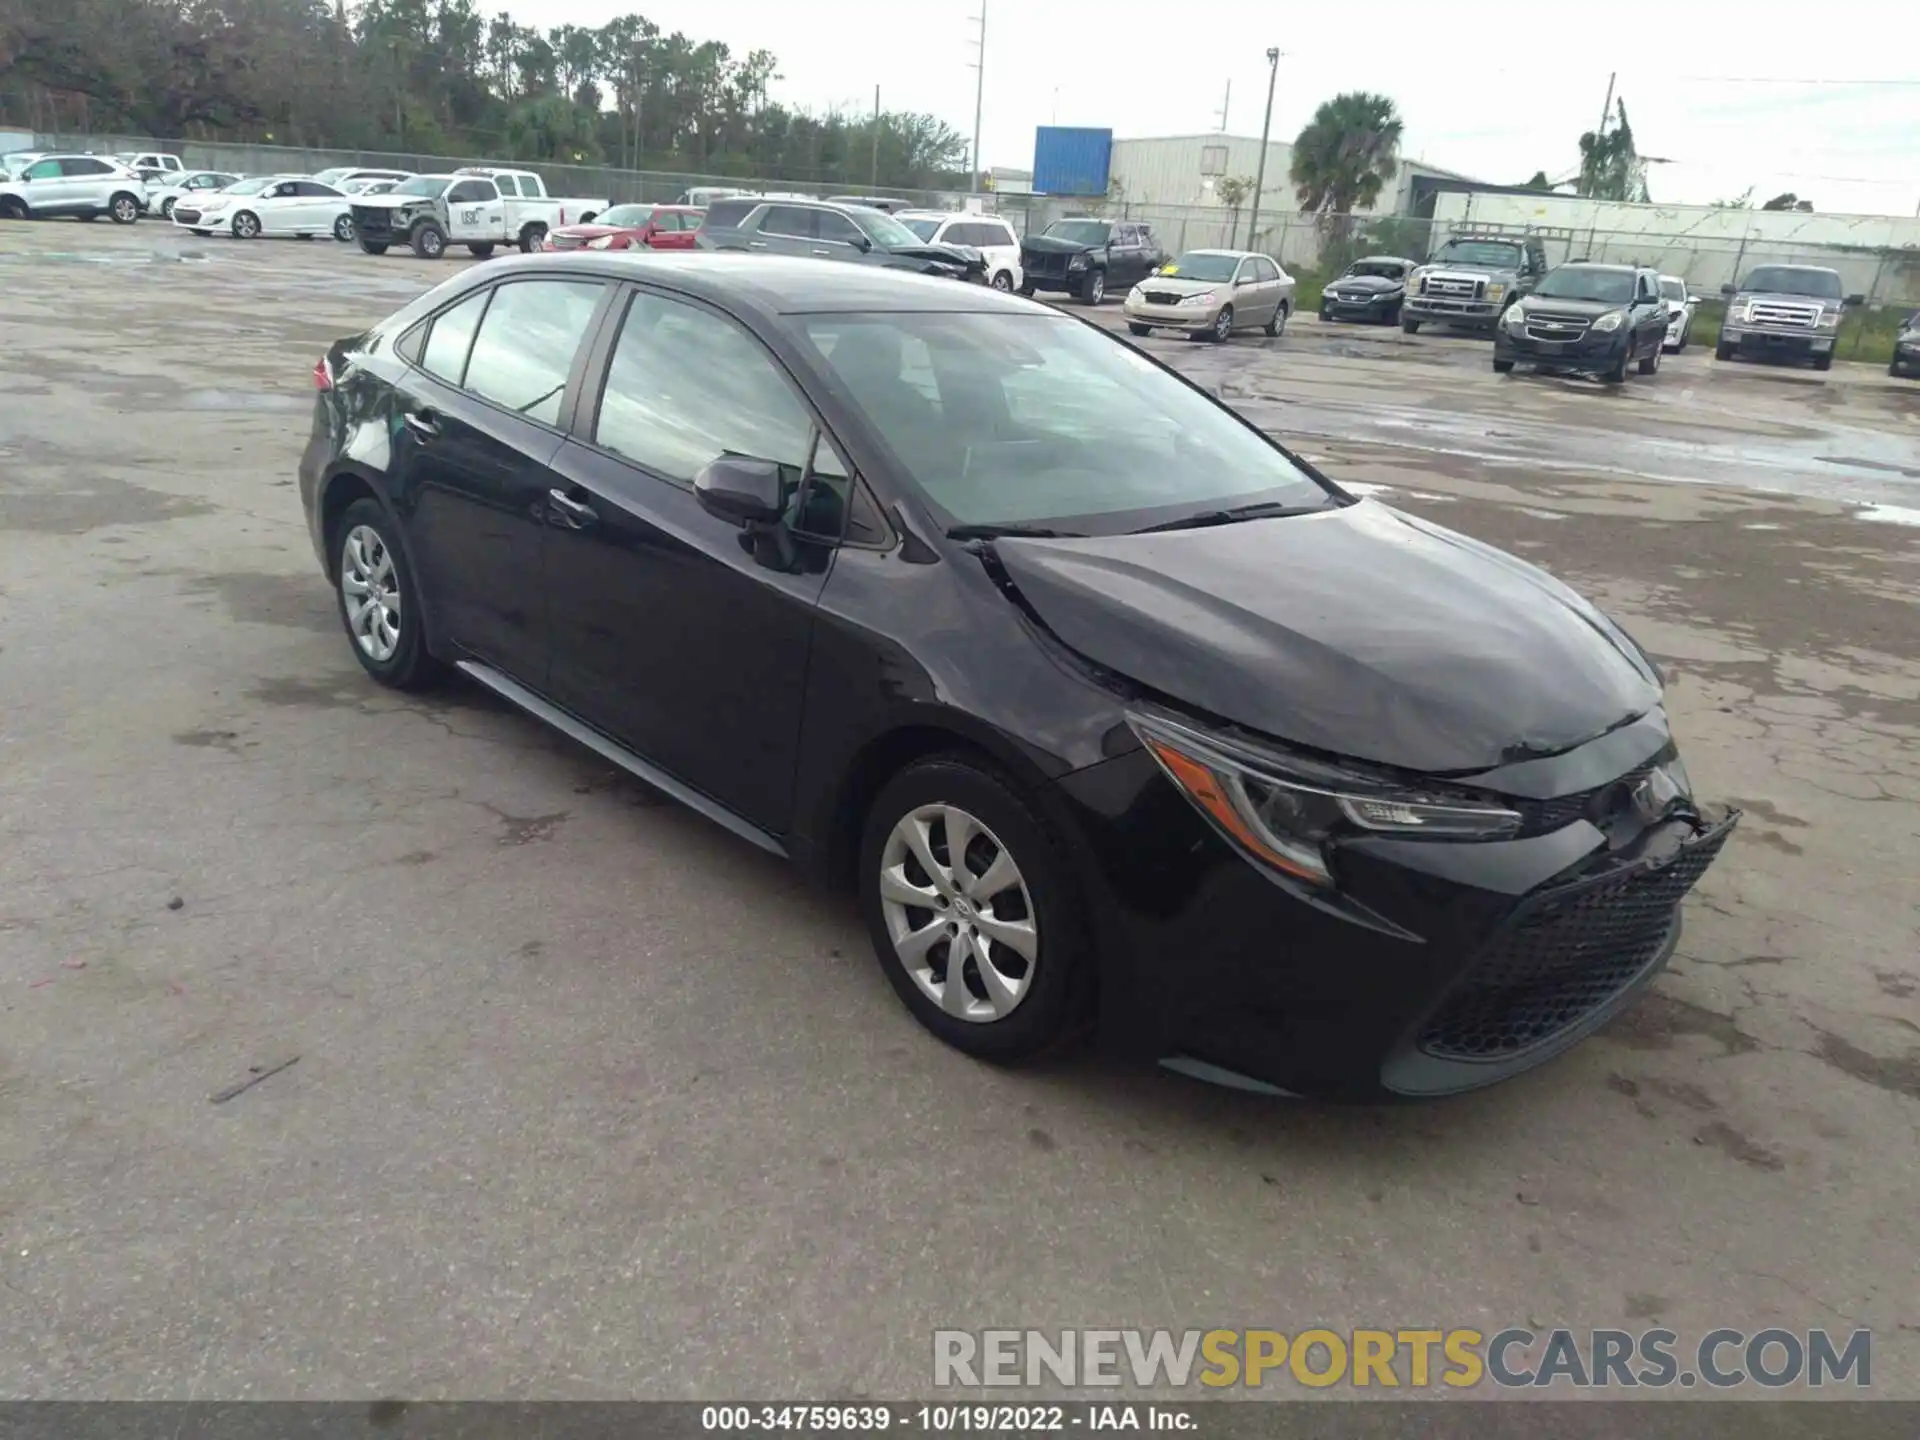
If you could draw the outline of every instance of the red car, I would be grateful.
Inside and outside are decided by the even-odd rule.
[[[614,206],[597,217],[593,223],[565,226],[548,232],[545,249],[562,251],[583,248],[623,250],[642,246],[655,249],[691,249],[705,211],[697,206],[631,204]]]

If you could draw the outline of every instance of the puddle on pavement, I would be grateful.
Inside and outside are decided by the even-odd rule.
[[[312,407],[310,398],[266,392],[258,393],[210,389],[186,391],[169,403],[180,409],[200,411],[251,412],[279,412],[304,411]]]

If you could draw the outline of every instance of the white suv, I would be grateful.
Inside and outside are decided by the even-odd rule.
[[[1023,283],[1020,242],[1009,223],[996,216],[963,212],[904,210],[893,216],[925,243],[939,243],[969,248],[979,251],[986,263],[987,282],[997,289],[1017,292]]]
[[[136,172],[117,162],[97,155],[46,155],[23,168],[15,179],[0,184],[0,219],[21,219],[69,216],[91,219],[104,214],[121,224],[133,224],[146,209],[145,186]]]

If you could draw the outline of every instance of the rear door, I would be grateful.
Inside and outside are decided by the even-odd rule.
[[[341,215],[349,212],[350,202],[346,196],[329,185],[313,180],[295,181],[299,210],[299,228],[310,233],[322,234],[330,232]]]
[[[62,179],[61,200],[64,208],[71,212],[104,210],[119,178],[114,167],[107,162],[91,157],[70,157],[61,161]],[[137,189],[130,181],[126,188]]]
[[[396,385],[391,468],[418,572],[440,629],[457,645],[537,689],[544,682],[549,654],[548,597],[541,582],[540,555],[550,493],[557,481],[548,465],[561,444],[587,336],[612,286],[586,278],[514,278],[470,293],[433,317],[414,350],[418,360]]]
[[[762,564],[738,528],[703,511],[692,490],[693,475],[710,460],[727,453],[778,462],[797,494],[814,452],[815,420],[790,378],[761,342],[730,316],[679,297],[635,289],[623,316],[596,348],[607,356],[602,390],[580,409],[573,438],[554,461],[566,486],[548,536],[544,568],[555,628],[550,690],[555,699],[678,778],[766,830],[789,829],[801,706],[815,605],[825,582],[832,545],[797,541],[789,565]]]

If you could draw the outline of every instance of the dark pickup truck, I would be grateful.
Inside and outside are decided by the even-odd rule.
[[[1098,305],[1110,290],[1122,293],[1160,268],[1169,258],[1148,224],[1085,217],[1056,220],[1040,235],[1028,235],[1022,243],[1023,295],[1037,291],[1066,291],[1087,305]]]
[[[803,256],[900,268],[985,284],[987,267],[980,253],[963,247],[924,242],[900,222],[874,209],[824,202],[733,197],[712,202],[695,240],[696,248]]]

